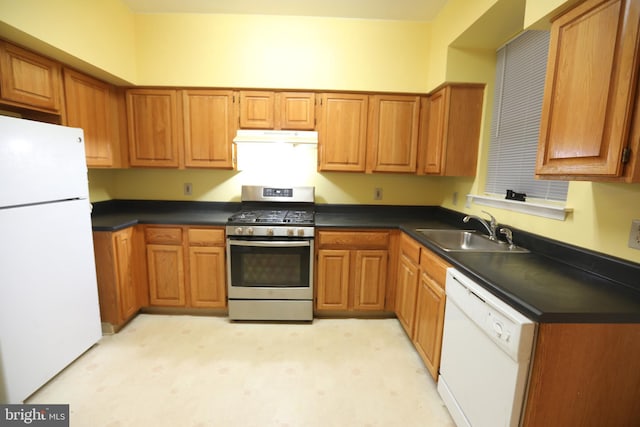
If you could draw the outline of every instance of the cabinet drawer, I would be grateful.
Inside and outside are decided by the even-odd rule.
[[[145,227],[145,239],[146,243],[159,244],[174,244],[178,245],[182,244],[182,229],[179,227]]]
[[[220,229],[208,229],[190,228],[188,231],[188,237],[190,246],[215,246],[224,245],[225,241],[225,234],[224,230]]]
[[[406,256],[412,261],[416,264],[419,264],[420,257],[420,253],[421,245],[414,240],[406,234],[402,234],[401,238],[400,247],[400,252]]]
[[[387,249],[389,244],[390,237],[388,232],[384,231],[375,232],[377,231],[320,231],[318,234],[318,244],[320,247],[327,246],[334,246],[354,248],[378,248]]]
[[[446,269],[451,266],[434,253],[431,251],[423,247],[421,250],[420,259],[420,267],[422,271],[427,273],[436,283],[444,289],[446,277]]]

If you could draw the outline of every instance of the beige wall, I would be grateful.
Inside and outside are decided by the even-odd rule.
[[[147,85],[213,86],[426,92],[446,81],[474,81],[487,83],[478,172],[476,178],[431,178],[389,174],[316,173],[312,155],[298,164],[308,166],[308,170],[293,173],[294,182],[316,185],[320,203],[435,204],[465,212],[480,213],[480,206],[464,207],[464,194],[482,194],[486,169],[495,49],[522,29],[548,27],[549,17],[576,0],[450,0],[437,18],[430,24],[319,18],[292,18],[257,16],[173,15],[133,15],[117,0],[23,0],[19,2],[0,1],[0,35],[16,40],[24,40],[42,49],[49,48],[58,56],[70,58],[121,80]],[[640,185],[571,182],[567,205],[575,210],[566,221],[549,220],[499,209],[491,209],[501,222],[539,234],[634,261],[640,263],[640,251],[626,248],[631,219],[640,218]],[[285,179],[284,167],[273,167],[271,171],[185,171],[151,170],[90,171],[91,193],[93,201],[113,198],[182,199],[182,184],[191,181],[195,193],[188,200],[237,200],[238,186],[268,177],[274,180]],[[379,203],[372,200],[374,187],[383,187],[383,200]],[[453,206],[452,194],[458,192],[458,204]]]
[[[485,183],[490,130],[493,86],[491,82],[485,95],[490,98],[486,101],[477,177],[473,180],[457,179],[445,190],[441,206],[467,213],[482,215],[481,210],[490,210],[500,222],[547,237],[616,256],[640,263],[640,251],[628,248],[627,243],[632,220],[640,218],[640,184],[610,184],[583,182],[570,182],[567,203],[573,211],[564,222],[517,213],[506,210],[475,205],[465,207],[463,194],[482,194]],[[444,72],[449,80],[451,76],[480,81],[491,73],[491,54],[514,34],[513,22],[518,19],[524,29],[532,28],[540,29],[549,27],[549,18],[576,0],[500,0],[495,2],[482,2],[487,9],[462,31],[450,31],[445,43],[449,43],[446,48],[433,37],[431,53],[446,49],[448,58]],[[441,15],[433,24],[434,32],[441,28],[456,28],[455,21],[458,14],[464,17],[463,0],[449,2]],[[458,193],[458,203],[453,205],[453,192]],[[522,17],[512,16],[515,11]]]
[[[136,16],[137,64],[140,84],[153,85],[246,87],[417,92],[426,91],[426,78],[428,71],[429,23],[421,23],[302,17],[180,14],[176,15],[147,14]]]
[[[136,81],[137,76],[136,65],[134,14],[119,0],[0,0],[0,36],[9,39],[104,79],[117,84],[123,84]]]

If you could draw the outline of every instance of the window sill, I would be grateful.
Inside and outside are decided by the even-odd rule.
[[[479,205],[494,207],[526,214],[548,218],[563,221],[566,219],[567,214],[573,212],[573,208],[566,208],[565,206],[548,203],[523,202],[519,201],[509,200],[502,198],[469,194],[467,196],[467,207],[469,207],[472,201]]]

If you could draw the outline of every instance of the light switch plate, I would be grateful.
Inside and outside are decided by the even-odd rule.
[[[633,220],[632,222],[628,245],[631,248],[640,249],[640,220]]]

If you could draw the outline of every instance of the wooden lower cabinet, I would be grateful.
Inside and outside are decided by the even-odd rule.
[[[350,263],[351,258],[350,251],[345,249],[340,250],[324,249],[320,249],[318,253],[316,290],[317,294],[316,303],[317,310],[348,310],[348,306],[350,273],[351,270]]]
[[[383,310],[385,306],[385,296],[388,260],[388,250],[356,250],[353,254],[355,262],[353,263],[355,279],[354,277],[353,310]]]
[[[388,273],[390,232],[376,230],[324,231],[320,230],[317,235],[316,302],[316,311],[384,311],[386,298],[386,284],[388,280]]]
[[[226,308],[226,269],[225,234],[223,229],[189,228],[188,233],[189,279],[190,303],[191,307],[208,308]]]
[[[400,245],[396,283],[396,300],[395,309],[396,315],[409,337],[413,337],[413,331],[415,318],[416,300],[418,287],[419,273],[419,267],[420,245],[407,235],[403,234],[400,238]]]
[[[225,240],[224,229],[220,228],[173,226],[146,226],[145,234],[149,287],[150,305],[161,307],[226,308],[226,261],[224,244]]]
[[[116,330],[125,324],[130,318],[134,316],[145,302],[140,290],[139,284],[144,281],[144,275],[139,267],[143,264],[137,251],[137,231],[133,226],[116,232],[94,232],[93,236],[100,309],[102,322],[109,324]]]
[[[115,332],[144,307],[227,308],[225,232],[223,227],[199,227],[156,225],[140,225],[113,232],[94,232],[93,237],[101,316],[102,322],[110,324]]]
[[[441,354],[446,296],[445,289],[446,269],[450,266],[427,248],[422,247],[420,257],[420,276],[417,294],[417,299],[413,341],[416,348],[433,378],[437,381]]]
[[[440,361],[444,321],[444,314],[446,297],[445,290],[446,269],[451,266],[430,250],[422,246],[406,234],[402,234],[400,238],[396,288],[396,315],[407,334],[412,340],[415,347],[433,378],[437,381]]]
[[[183,247],[183,227],[155,226],[146,226],[144,231],[145,236],[150,302],[151,306],[166,306],[181,307],[186,305],[185,288],[184,254]]]
[[[147,244],[146,249],[150,296],[150,304],[156,306],[174,306],[181,307],[186,305],[185,288],[184,259],[184,253],[181,245],[154,244]]]
[[[526,427],[557,427],[574,426],[589,427],[612,426],[640,426],[640,336],[640,324],[568,324],[552,323],[539,325],[538,333],[530,375],[528,395],[524,410],[522,425]]]

